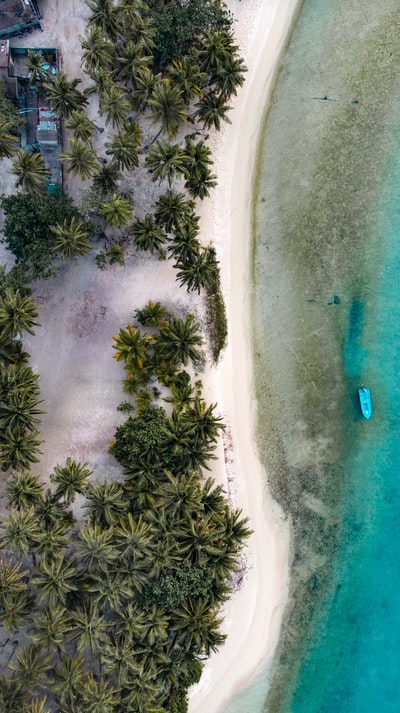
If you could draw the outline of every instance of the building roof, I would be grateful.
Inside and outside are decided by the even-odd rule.
[[[0,0],[0,37],[8,37],[34,28],[40,25],[39,14],[34,3],[30,0]]]

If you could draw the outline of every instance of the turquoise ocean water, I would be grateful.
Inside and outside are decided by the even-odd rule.
[[[297,527],[295,549],[295,562],[303,593],[318,589],[319,563],[323,562],[323,593],[310,620],[295,665],[290,665],[283,691],[268,706],[266,702],[271,671],[265,671],[226,708],[226,713],[362,713],[398,713],[400,709],[400,546],[398,537],[400,518],[400,79],[400,7],[392,0],[305,0],[276,88],[261,140],[261,159],[255,193],[254,302],[255,339],[254,348],[259,403],[259,439],[261,452],[285,509],[285,488],[293,491],[286,504]],[[371,387],[374,413],[370,423],[360,417],[356,390],[363,383]],[[332,305],[332,295],[340,296],[340,304]],[[314,505],[307,510],[311,495]]]

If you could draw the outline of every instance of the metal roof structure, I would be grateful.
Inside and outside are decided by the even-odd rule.
[[[0,38],[7,38],[30,31],[35,28],[40,27],[40,15],[36,0],[0,0]]]

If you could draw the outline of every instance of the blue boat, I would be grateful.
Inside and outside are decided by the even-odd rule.
[[[366,387],[360,387],[359,390],[359,398],[362,414],[366,420],[370,420],[372,413],[372,407],[370,389]]]

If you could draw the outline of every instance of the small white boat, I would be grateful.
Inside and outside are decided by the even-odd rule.
[[[370,389],[366,387],[360,387],[359,390],[359,398],[361,410],[363,415],[365,419],[370,420],[372,413],[372,405],[371,398]]]

